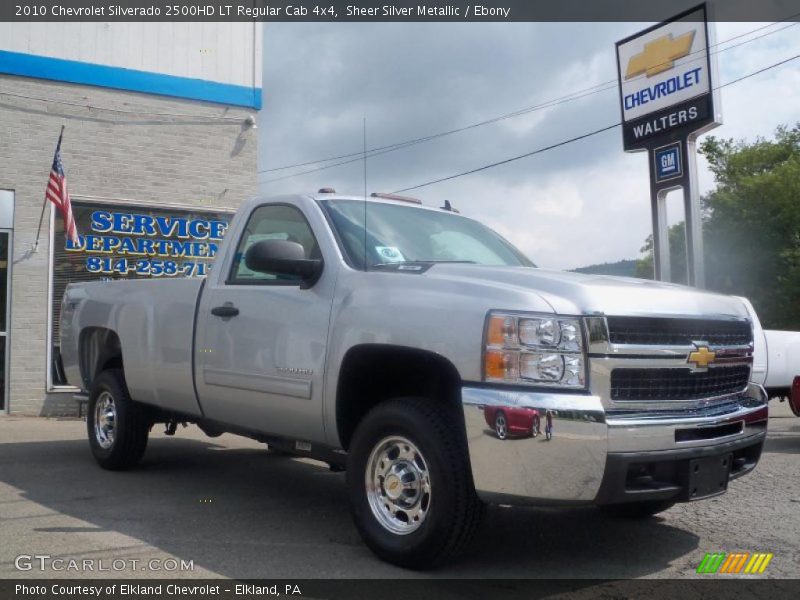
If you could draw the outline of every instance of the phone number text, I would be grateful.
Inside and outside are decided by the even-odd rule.
[[[119,274],[132,274],[146,276],[188,276],[206,276],[211,266],[204,262],[195,262],[154,259],[136,259],[105,257],[93,257],[86,258],[86,268],[90,273]]]

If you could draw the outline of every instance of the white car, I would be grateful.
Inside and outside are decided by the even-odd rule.
[[[754,361],[751,379],[766,389],[770,399],[788,400],[793,413],[800,417],[800,332],[775,330],[764,330],[752,305],[746,298],[741,298],[753,322],[754,332]]]

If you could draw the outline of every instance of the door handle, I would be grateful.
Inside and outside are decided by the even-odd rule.
[[[231,305],[223,305],[211,309],[211,313],[212,315],[224,318],[228,318],[239,315],[239,309]]]

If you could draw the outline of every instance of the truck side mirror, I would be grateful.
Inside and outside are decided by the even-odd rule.
[[[246,267],[253,271],[271,274],[297,276],[302,282],[301,288],[311,287],[317,280],[323,271],[323,261],[319,259],[307,259],[302,245],[296,242],[284,240],[262,240],[251,245],[246,252],[244,257]]]

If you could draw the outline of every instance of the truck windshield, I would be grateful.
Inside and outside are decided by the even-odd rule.
[[[365,202],[356,200],[322,200],[321,204],[329,217],[353,266],[363,269],[365,264],[365,253],[370,268],[409,262],[452,262],[488,265],[534,267],[533,263],[512,245],[492,230],[476,221],[452,213],[386,203],[366,202],[367,231],[364,235]]]

